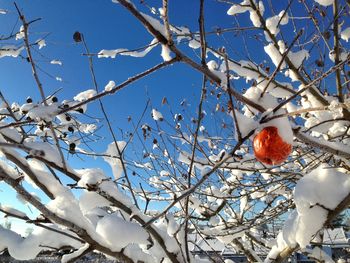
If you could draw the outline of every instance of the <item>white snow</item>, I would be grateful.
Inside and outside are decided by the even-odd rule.
[[[21,47],[17,47],[13,45],[5,45],[7,46],[2,46],[0,49],[0,58],[8,56],[13,57],[18,57],[21,52],[24,48],[23,46]]]
[[[306,251],[310,257],[318,259],[320,261],[324,261],[326,263],[334,263],[334,261],[331,256],[330,256],[323,250],[319,247],[315,247],[312,249],[305,249],[305,253]]]
[[[240,201],[240,215],[243,216],[243,214],[245,211],[247,207],[248,203],[248,198],[247,194],[245,190],[243,190],[239,193],[241,194]]]
[[[231,6],[227,12],[228,15],[234,15],[238,14],[243,13],[250,10],[251,9],[250,5],[249,0],[245,0],[239,4],[234,4]]]
[[[111,80],[111,81],[108,82],[104,89],[106,92],[110,91],[116,86],[115,82]]]
[[[170,56],[171,51],[167,45],[162,45],[162,48],[161,55],[164,61],[170,61],[172,59],[171,54]]]
[[[133,262],[139,262],[152,263],[155,261],[155,257],[154,256],[149,254],[149,251],[146,251],[147,253],[144,252],[144,249],[141,249],[142,245],[140,246],[139,246],[135,244],[128,244],[130,245],[126,246],[124,250],[123,249],[124,254],[133,260]],[[166,260],[163,261],[166,262]]]
[[[25,218],[27,217],[25,213],[21,211],[18,210],[18,209],[11,207],[13,206],[5,205],[1,205],[0,203],[0,209],[6,212],[19,217]]]
[[[259,75],[256,71],[250,70],[250,68],[258,70],[258,69],[260,69],[251,62],[242,60],[240,61],[235,63],[230,61],[228,61],[229,69],[233,71],[240,76],[246,78],[246,80],[257,79],[258,79]],[[220,66],[220,70],[224,72],[225,70],[226,72],[226,64],[224,61]]]
[[[162,8],[158,8],[158,13],[159,11],[160,16],[164,17],[165,15],[165,10]]]
[[[98,58],[115,58],[117,54],[121,52],[121,51],[125,51],[125,49],[121,49],[109,50],[104,49],[102,50],[98,53]]]
[[[129,222],[121,218],[115,214],[107,215],[97,222],[96,231],[101,236],[113,251],[119,251],[125,247],[129,244],[140,244],[147,245],[149,242],[146,240],[149,236],[147,232],[139,225],[135,223]]]
[[[166,33],[165,26],[158,20],[157,19],[150,16],[144,13],[140,12],[140,13],[152,26],[153,27],[160,33],[165,37],[166,37]]]
[[[65,263],[79,256],[90,247],[89,243],[86,243],[85,245],[81,247],[77,250],[73,252],[68,254],[64,254],[62,257],[61,263]]]
[[[74,97],[74,100],[77,101],[81,102],[89,99],[95,96],[96,94],[96,90],[92,89],[91,89],[81,92]]]
[[[167,214],[166,218],[167,218],[168,223],[167,230],[168,235],[173,236],[176,234],[179,229],[179,225],[176,221],[173,215],[171,214]]]
[[[286,221],[282,230],[278,235],[276,245],[273,246],[269,254],[268,258],[272,259],[287,246],[293,247],[297,244],[299,244],[301,248],[305,248],[310,242],[317,232],[323,228],[323,225],[327,219],[328,211],[335,209],[340,202],[350,193],[350,177],[340,169],[328,167],[326,164],[322,164],[316,169],[307,174],[299,180],[295,188],[294,195],[296,209],[291,214],[288,220]]]
[[[106,206],[106,207],[110,205],[109,201],[104,198],[98,194],[94,192],[85,191],[82,194],[79,198],[79,206],[84,215],[87,214],[96,208],[102,207]],[[105,178],[104,176],[100,176],[99,178],[92,179],[94,175],[90,170],[86,173],[82,172],[84,173],[81,174],[82,178],[79,182],[79,185],[85,187],[91,183],[94,184],[100,180]],[[89,176],[85,176],[85,174],[89,174]],[[101,171],[96,171],[99,172]]]
[[[276,98],[271,95],[267,92],[261,97],[262,91],[258,88],[255,86],[251,86],[244,94],[244,96],[254,102],[262,106],[266,109],[270,109],[276,107],[278,104]],[[257,113],[256,109],[248,108],[252,111]],[[249,116],[249,115],[246,111],[244,115]],[[245,105],[245,109],[247,108]]]
[[[279,50],[275,47],[273,43],[271,43],[268,45],[264,47],[265,52],[267,53],[276,67],[278,66],[282,59],[282,55],[285,51],[286,48],[284,43],[281,41],[278,42],[279,46]],[[303,62],[305,60],[309,58],[309,54],[308,51],[304,49],[296,52],[289,51],[288,53],[288,57],[296,68],[299,68]],[[284,60],[281,65],[280,69],[282,69],[286,67],[286,63]]]
[[[234,15],[246,12],[247,11],[249,11],[250,15],[250,19],[254,26],[256,27],[260,27],[261,24],[260,21],[259,17],[255,10],[250,6],[250,2],[249,0],[245,0],[239,4],[233,4],[227,12],[228,15]],[[265,10],[262,0],[261,2],[260,0],[258,4],[257,5],[255,1],[254,1],[258,8],[261,15],[263,15]]]
[[[106,177],[104,173],[101,169],[96,168],[94,169],[87,169],[75,170],[77,174],[79,174],[81,178],[78,183],[79,186],[88,188],[89,187],[91,186],[100,184],[103,179],[106,179]]]
[[[218,68],[218,64],[215,62],[217,61],[211,60],[208,62],[207,63],[207,67],[212,71],[213,70],[217,70]]]
[[[66,189],[66,191],[62,191],[52,200],[46,205],[47,208],[58,216],[65,219],[82,228],[87,229],[87,231],[92,230],[92,226],[89,220],[85,217],[83,215],[80,209],[79,204],[77,200],[74,196],[72,192]]]
[[[59,111],[59,110],[58,106],[54,104],[48,105],[38,105],[40,104],[33,106],[26,115],[26,116],[31,118],[31,119],[39,121],[41,120],[48,121],[46,122],[50,121],[55,118],[55,117]]]
[[[21,236],[14,232],[10,230],[4,228],[0,226],[0,250],[3,251],[6,247],[12,257],[18,260],[27,260],[34,259],[41,251],[47,249],[43,247],[42,248],[42,244],[53,247],[61,247],[67,245],[77,248],[81,246],[81,243],[71,238],[55,232],[45,229],[39,228],[26,238],[22,238]],[[57,230],[68,233],[70,231],[59,229],[53,225],[47,225],[50,227]]]
[[[269,121],[260,126],[261,128],[265,127],[272,126],[276,127],[278,129],[278,133],[281,138],[286,142],[289,144],[293,145],[293,137],[294,137],[291,125],[288,119],[288,117],[282,117],[280,118],[276,118]],[[285,113],[285,109],[281,109],[275,113],[277,115]]]
[[[188,42],[190,43],[188,44],[190,48],[197,49],[201,47],[201,45],[200,41],[196,40],[198,39],[194,39]]]
[[[271,43],[264,47],[265,52],[269,55],[269,56],[276,67],[278,66],[282,59],[282,56],[279,51],[274,45],[275,44]],[[281,69],[285,68],[287,63],[283,62],[280,68]]]
[[[59,60],[52,60],[51,59],[50,64],[58,65],[62,66],[62,62]]]
[[[345,40],[347,43],[350,37],[350,27],[347,27],[346,29],[341,32],[341,39]]]
[[[242,137],[245,137],[250,132],[258,127],[259,123],[257,122],[252,118],[247,117],[241,113],[239,111],[235,110],[235,113],[237,120],[240,132]]]
[[[329,209],[335,209],[338,204],[349,194],[350,190],[350,177],[346,174],[342,173],[340,169],[331,168],[325,165],[321,165],[321,166],[311,172],[299,180],[295,190],[294,198],[299,212],[303,211],[308,205],[312,206],[318,203],[324,206]]]
[[[128,56],[135,57],[143,57],[147,55],[153,48],[157,46],[158,41],[155,37],[148,46],[142,51],[130,51],[127,49],[123,48],[111,50],[107,50],[105,49],[101,50],[98,54],[98,58],[114,58],[118,55]]]
[[[94,124],[80,124],[79,127],[79,131],[80,131],[87,134],[92,133],[97,129],[97,126]]]
[[[155,121],[163,121],[164,119],[162,113],[156,110],[157,109],[152,109],[152,116]]]
[[[19,31],[16,35],[16,40],[19,40],[24,38],[25,36],[24,27],[22,24]]]
[[[113,174],[115,178],[115,179],[119,179],[123,171],[121,159],[122,157],[119,155],[118,148],[120,152],[124,152],[123,151],[126,145],[126,142],[124,141],[118,141],[116,146],[115,142],[110,143],[105,153],[105,154],[111,156],[109,157],[106,156],[102,158],[107,162],[108,162],[112,169]]]
[[[288,15],[285,11],[281,11],[278,15],[266,19],[266,26],[271,33],[275,35],[277,35],[278,34],[280,30],[278,26],[287,24],[289,20],[289,16]]]
[[[250,19],[252,23],[255,27],[260,27],[261,25],[261,23],[258,15],[256,11],[252,10],[248,11],[250,12]],[[257,6],[261,16],[263,16],[265,9],[263,2],[264,1],[259,1],[258,5]]]
[[[38,44],[39,48],[40,49],[41,49],[46,46],[46,42],[45,39],[39,39],[39,41],[38,39],[36,43]]]
[[[290,51],[288,54],[288,56],[291,61],[296,68],[298,68],[302,65],[303,61],[309,58],[309,52],[306,50],[304,49],[296,52],[295,53]]]
[[[15,169],[15,168],[11,166],[6,162],[2,160],[0,160],[0,166],[6,173],[6,174],[10,176],[11,178],[16,179],[20,178],[21,176]],[[2,152],[3,150],[0,147],[0,149]]]
[[[334,0],[315,0],[316,2],[323,6],[328,6],[333,4]]]

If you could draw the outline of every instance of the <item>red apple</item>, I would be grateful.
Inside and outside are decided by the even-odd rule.
[[[279,134],[277,128],[273,126],[269,126],[261,130],[255,137],[253,141],[253,146],[255,157],[261,162],[265,164],[272,165],[276,165],[281,163],[285,161],[288,157],[292,150],[292,146],[288,143],[283,140]]]

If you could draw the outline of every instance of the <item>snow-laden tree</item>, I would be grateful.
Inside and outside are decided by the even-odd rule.
[[[0,56],[25,57],[29,63],[42,100],[35,102],[30,98],[23,104],[8,101],[2,94],[0,138],[0,180],[16,190],[18,198],[38,211],[39,216],[33,218],[9,204],[1,202],[0,211],[10,217],[21,219],[36,226],[36,230],[25,238],[10,229],[0,226],[0,251],[7,249],[12,257],[19,259],[32,259],[43,249],[70,246],[73,252],[63,256],[62,262],[71,262],[93,250],[124,262],[206,262],[193,254],[199,239],[216,238],[228,248],[245,254],[249,261],[281,262],[298,250],[320,260],[331,261],[318,247],[310,250],[310,244],[322,242],[322,232],[350,203],[350,122],[349,41],[350,35],[349,2],[336,0],[279,1],[284,8],[277,10],[273,1],[246,0],[242,2],[217,0],[216,4],[227,6],[227,14],[214,14],[206,9],[206,1],[198,0],[198,26],[192,29],[173,22],[171,4],[187,5],[185,1],[149,1],[113,0],[116,9],[123,9],[133,15],[150,34],[152,41],[137,49],[120,48],[108,50],[101,45],[101,51],[90,52],[83,34],[77,32],[73,35],[77,45],[81,45],[90,67],[94,88],[62,101],[46,91],[32,51],[46,47],[45,39],[32,39],[28,30],[36,20],[27,21],[25,14],[16,6],[21,25],[16,33],[1,39],[14,41],[16,45],[1,45]],[[186,101],[182,102],[183,111],[166,113],[148,103],[144,114],[152,114],[153,123],[145,123],[143,116],[135,116],[134,130],[127,137],[121,138],[112,126],[104,108],[103,99],[131,86],[138,80],[171,65],[175,68],[180,62],[203,77],[200,99],[191,102],[197,109],[192,112],[186,109]],[[94,60],[101,58],[112,59],[120,55],[138,57],[146,60],[148,52],[160,52],[162,62],[119,83],[110,80],[102,90],[97,86],[94,70]],[[292,146],[292,152],[284,162],[277,164],[267,158],[263,164],[255,158],[252,146],[253,138],[265,127],[276,127],[282,140]],[[99,105],[113,139],[104,153],[93,151],[93,145],[84,141],[97,133],[97,125],[82,118],[91,103]],[[93,167],[82,169],[71,164],[66,155],[82,155],[86,158],[103,158],[111,167],[112,172]],[[210,16],[232,16],[231,28],[220,24],[215,30],[206,28],[206,19]],[[271,223],[282,218],[286,219],[276,236],[271,233]],[[228,41],[224,46],[216,44],[228,34],[234,34],[235,44]],[[224,261],[221,255],[205,252],[209,261]],[[41,189],[42,196],[38,197],[28,190],[29,183]],[[278,154],[281,148],[269,149]],[[165,96],[161,104],[169,104]],[[261,259],[262,251],[268,255]],[[57,59],[52,64],[61,64]]]

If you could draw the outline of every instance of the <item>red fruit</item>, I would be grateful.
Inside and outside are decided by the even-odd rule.
[[[272,165],[280,164],[286,160],[291,152],[292,148],[290,144],[286,142],[279,136],[277,128],[273,126],[269,126],[261,130],[255,137],[253,141],[253,146],[255,157],[261,162],[265,164]]]

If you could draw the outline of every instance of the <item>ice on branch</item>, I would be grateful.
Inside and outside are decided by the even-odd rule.
[[[23,47],[17,47],[13,45],[9,45],[5,46],[2,46],[0,49],[0,58],[8,56],[13,57],[18,57],[23,49],[25,48]]]
[[[19,32],[16,34],[16,40],[19,40],[24,38],[25,36],[24,27],[23,24],[20,28]]]
[[[350,27],[347,28],[341,32],[341,38],[347,42],[348,42],[348,41],[350,37]]]
[[[333,4],[334,2],[334,0],[315,0],[317,3],[323,6],[329,6]]]
[[[250,4],[249,0],[245,0],[239,4],[235,4],[231,6],[227,12],[228,15],[234,15],[238,14],[243,13],[250,10]]]
[[[120,49],[110,50],[106,50],[105,49],[101,50],[98,54],[98,58],[115,58],[117,54],[118,54],[122,51],[125,51],[125,49]]]
[[[115,179],[119,179],[123,171],[122,161],[122,157],[119,153],[123,154],[124,149],[126,146],[126,142],[124,141],[118,141],[117,144],[113,142],[109,144],[106,153],[105,151],[106,156],[102,158],[107,162],[108,162],[112,169]]]
[[[340,61],[345,61],[348,57],[349,53],[345,51],[344,51],[340,53],[339,58]],[[335,53],[337,53],[333,50],[332,49],[329,53],[329,57],[332,62],[335,62]]]
[[[117,0],[112,0],[113,3],[119,4],[119,1]],[[129,3],[130,3],[130,0],[124,0]]]
[[[248,68],[257,69],[257,66],[250,62],[241,60],[243,61],[236,62],[228,61],[228,66],[229,70],[234,72],[240,76],[238,77],[242,77],[247,79],[246,80],[256,79],[260,76],[259,75],[256,71],[252,70],[251,70]],[[226,63],[227,62],[223,61],[220,66],[220,71],[225,72],[226,70]]]
[[[276,67],[280,64],[283,57],[284,52],[286,52],[286,47],[282,40],[278,42],[279,46],[279,49],[276,48],[272,42],[268,45],[264,47],[265,52],[267,53]],[[287,56],[291,61],[293,64],[295,68],[299,68],[303,62],[305,60],[309,58],[309,54],[307,50],[302,50],[295,52],[289,51]],[[284,60],[279,68],[282,69],[286,67],[286,63]]]
[[[46,160],[50,162],[55,163],[59,165],[62,165],[62,160],[60,155],[57,149],[49,143],[47,142],[43,142],[37,141],[39,142],[34,141],[30,141],[29,139],[24,142],[25,146],[26,146],[35,150],[43,152]]]
[[[170,56],[171,51],[168,46],[164,45],[162,45],[162,48],[161,55],[164,61],[170,61],[172,59],[171,54]]]
[[[97,92],[95,91],[97,90],[90,89],[82,92],[81,92],[74,97],[75,102],[76,101],[80,101],[79,102],[85,101],[95,96]]]
[[[104,89],[106,92],[110,91],[116,86],[115,82],[111,80],[111,81],[108,82]]]
[[[90,134],[94,132],[97,128],[98,127],[94,124],[81,124],[79,127],[79,131],[80,131],[86,134]]]
[[[250,19],[252,23],[255,27],[260,27],[261,25],[260,19],[258,14],[257,13],[252,7],[249,0],[245,0],[239,4],[235,4],[231,6],[231,7],[227,12],[228,15],[234,15],[242,13],[244,13],[247,11],[249,11],[250,15]],[[263,15],[265,10],[265,8],[263,2],[261,1],[257,4],[255,0],[254,3],[256,7],[257,7],[261,15]]]
[[[131,51],[127,49],[121,48],[122,49],[106,50],[104,49],[99,52],[98,54],[98,58],[114,58],[118,55],[128,56],[135,57],[143,57],[147,55],[153,48],[157,46],[158,42],[156,38],[152,40],[152,41],[144,50],[140,51]]]
[[[23,218],[27,218],[27,216],[24,212],[20,211],[19,210],[14,208],[11,206],[5,205],[1,205],[0,203],[0,208],[3,212],[16,216]]]
[[[162,113],[156,110],[157,109],[152,109],[152,116],[155,121],[163,121],[164,119]]]
[[[266,19],[266,26],[270,31],[272,34],[276,35],[278,34],[280,30],[278,26],[281,25],[285,25],[288,23],[289,19],[289,17],[286,11],[282,11],[277,15]]]
[[[62,258],[61,262],[64,263],[68,262],[74,259],[79,257],[81,255],[88,249],[89,249],[90,246],[87,242],[86,244],[75,251],[71,253],[63,255]]]
[[[144,13],[140,12],[140,13],[152,26],[154,28],[161,34],[165,37],[166,37],[166,30],[164,25],[158,20]]]
[[[12,127],[8,128],[4,128],[1,126],[5,126],[6,124],[6,122],[4,122],[0,121],[0,127],[2,127],[0,130],[1,130],[0,135],[0,141],[4,141],[5,143],[4,137],[6,138],[10,138],[12,140],[16,142],[20,142],[21,138],[21,136],[17,129],[16,129]]]
[[[58,60],[52,60],[51,59],[50,64],[57,65],[58,65],[62,66],[62,62]]]
[[[46,46],[46,42],[45,39],[41,39],[36,42],[38,44],[39,48],[40,49],[41,49]]]
[[[8,176],[9,175],[11,178],[15,179],[19,179],[21,176],[21,174],[16,171],[15,168],[11,167],[8,163],[2,160],[0,160],[0,168],[4,170]],[[1,156],[3,151],[1,148],[0,148]]]

